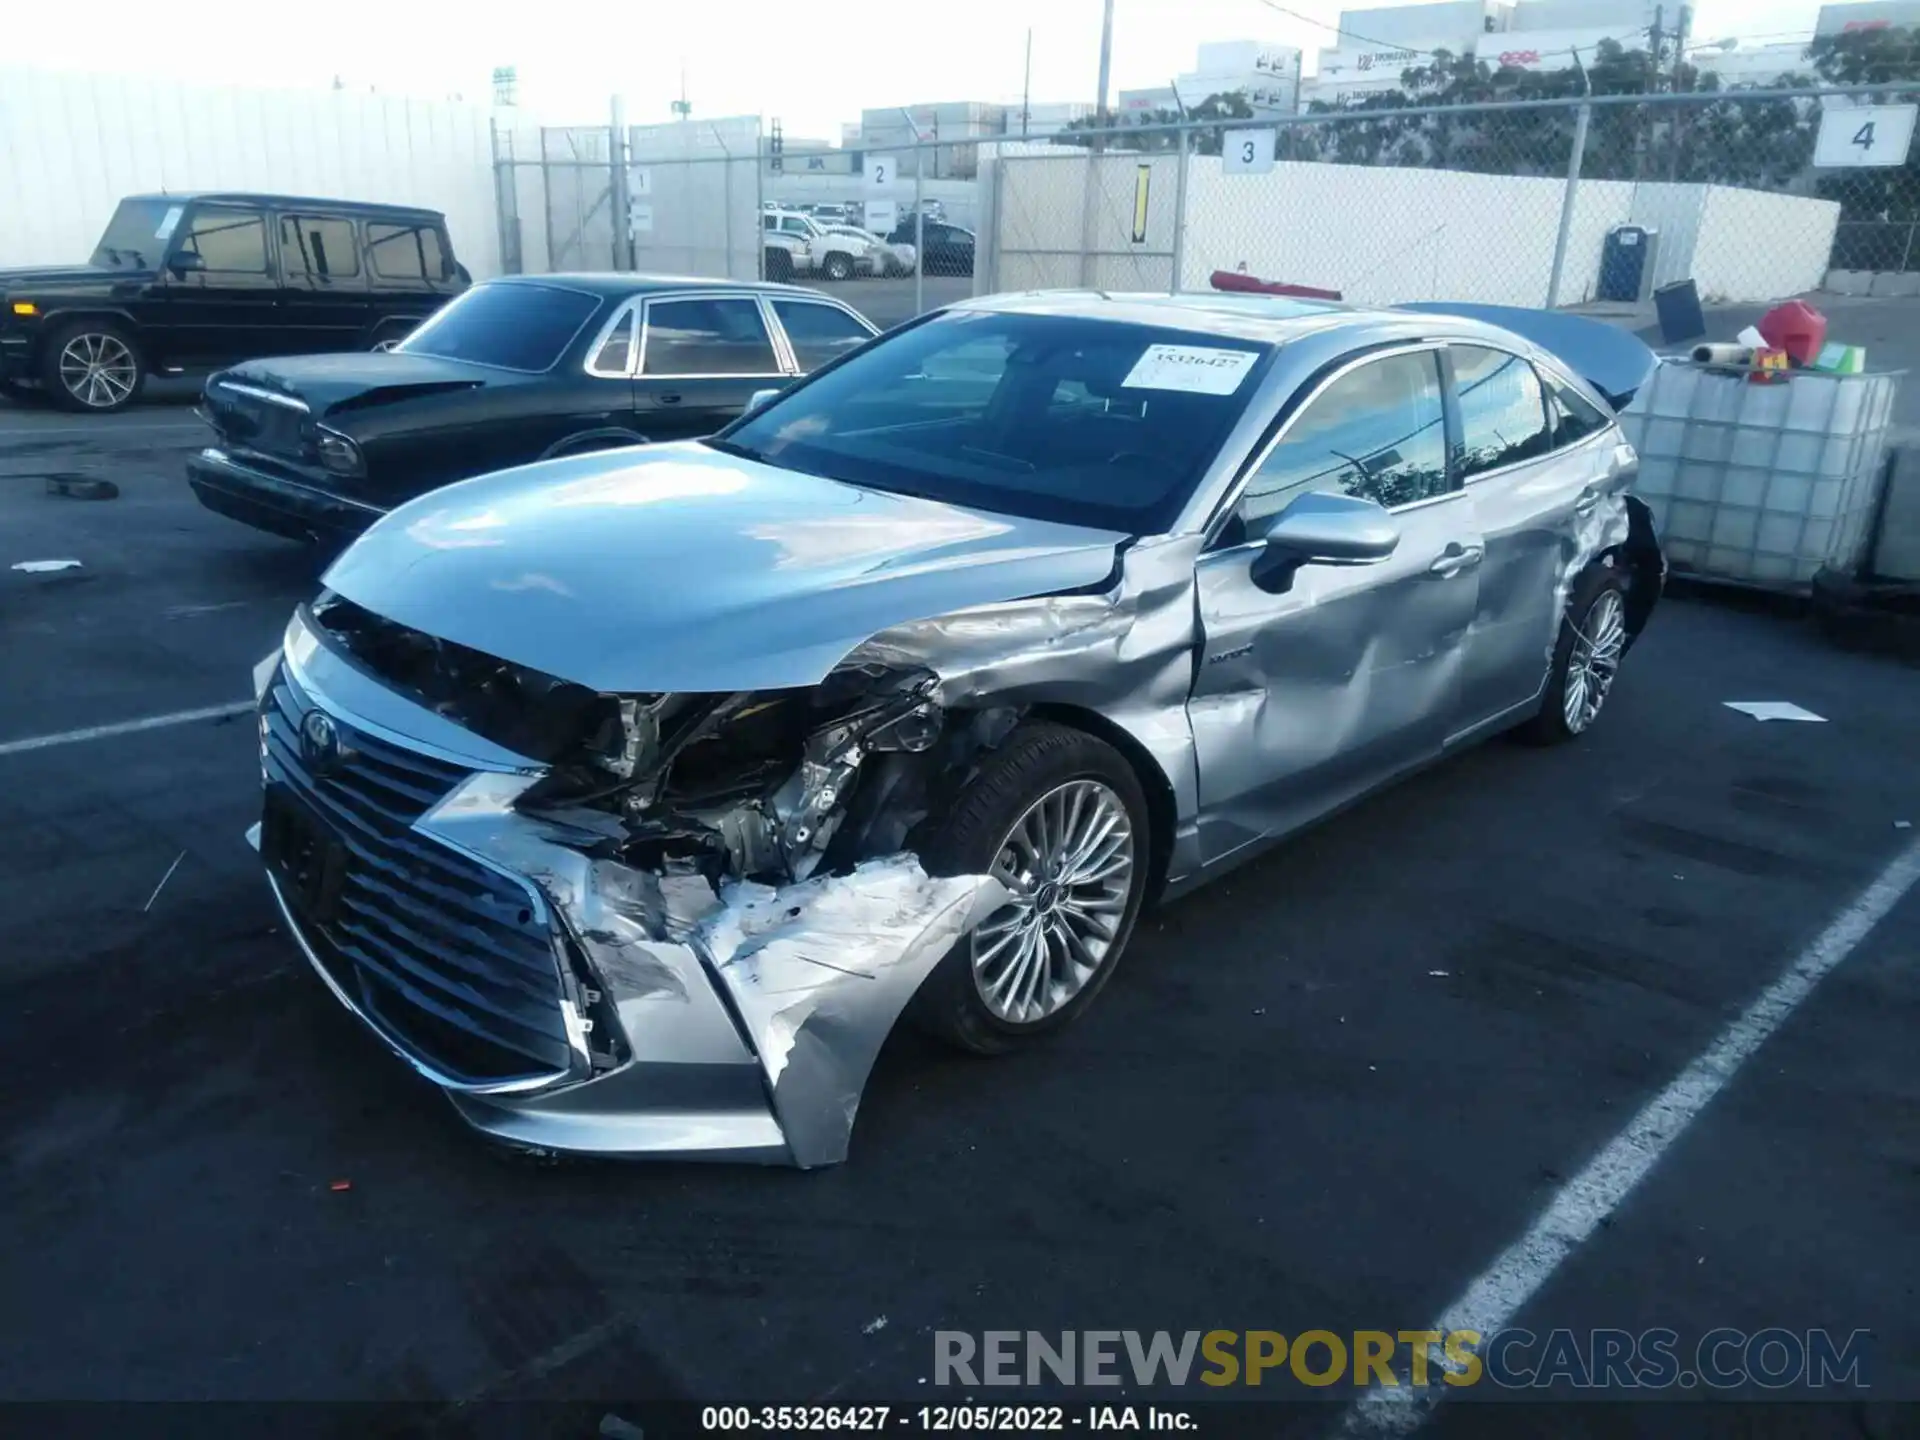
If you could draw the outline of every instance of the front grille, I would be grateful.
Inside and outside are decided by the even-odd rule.
[[[308,429],[308,412],[303,408],[260,398],[216,380],[207,389],[203,400],[210,421],[231,448],[256,456],[271,457],[300,468],[311,468],[317,464],[317,451]]]
[[[336,984],[392,1038],[433,1069],[459,1082],[492,1083],[564,1073],[570,1062],[559,962],[551,934],[527,891],[510,879],[412,830],[412,824],[470,773],[461,768],[387,743],[336,720],[337,758],[318,776],[303,753],[302,726],[314,705],[281,669],[261,710],[261,750],[268,800],[261,847],[311,947]]]

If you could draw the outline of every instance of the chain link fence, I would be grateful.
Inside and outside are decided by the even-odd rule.
[[[982,170],[990,191],[987,289],[1088,285],[1111,288],[1206,290],[1215,272],[1235,272],[1371,303],[1450,299],[1529,306],[1645,301],[1658,286],[1690,279],[1706,301],[1766,301],[1822,287],[1834,270],[1920,276],[1920,166],[1911,153],[1911,105],[1920,88],[1808,89],[1358,109],[1270,120],[1178,125],[998,146]]]
[[[1920,293],[1920,161],[1913,156],[1911,110],[1920,85],[1869,86],[1575,97],[1499,103],[1376,106],[1255,121],[1214,121],[1064,133],[1043,141],[983,139],[960,153],[951,142],[889,137],[883,147],[794,156],[755,117],[654,126],[495,131],[502,253],[511,271],[620,270],[795,281],[831,292],[887,325],[968,293],[1055,287],[1206,291],[1217,272],[1239,273],[1370,303],[1443,300],[1536,306],[1644,302],[1658,287],[1691,279],[1705,302],[1765,302],[1835,284],[1875,293]]]

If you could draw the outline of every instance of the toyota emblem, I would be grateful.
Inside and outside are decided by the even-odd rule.
[[[303,758],[312,773],[317,776],[327,775],[338,765],[341,753],[341,743],[337,728],[328,715],[316,709],[309,712],[301,724],[301,748]]]

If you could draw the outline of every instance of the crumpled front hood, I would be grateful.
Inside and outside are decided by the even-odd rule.
[[[213,380],[234,380],[302,399],[316,417],[371,409],[383,404],[439,393],[476,389],[515,380],[514,374],[440,357],[392,352],[346,352],[249,360],[219,373]]]
[[[869,490],[723,455],[695,441],[556,460],[467,481],[413,500],[377,522],[325,575],[324,584],[358,605],[410,628],[604,692],[727,692],[817,684],[853,647],[882,629],[971,607],[1096,585],[1113,573],[1120,534],[994,514]]]

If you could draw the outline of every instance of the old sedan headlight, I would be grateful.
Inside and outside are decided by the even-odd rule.
[[[317,442],[318,457],[322,467],[332,473],[345,476],[359,476],[364,474],[364,460],[359,447],[348,437],[329,430],[321,430]]]

